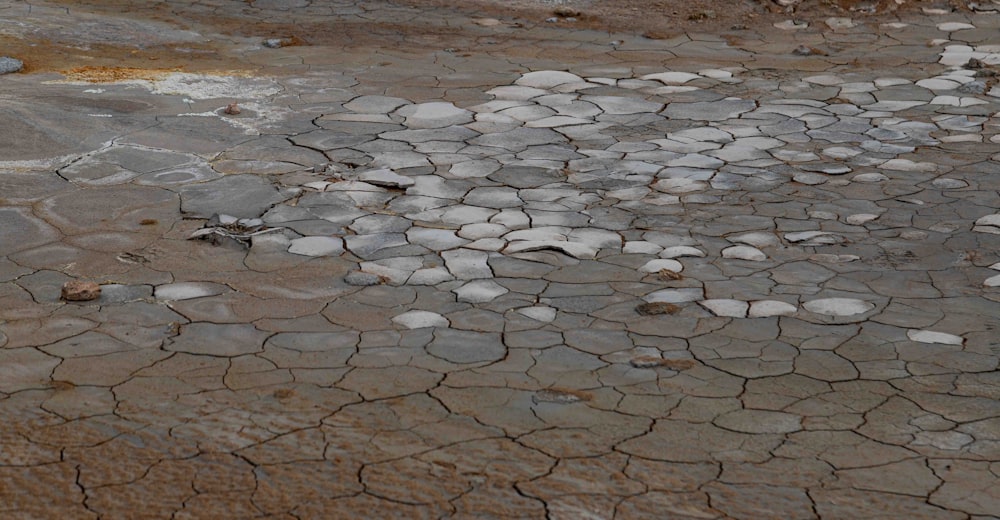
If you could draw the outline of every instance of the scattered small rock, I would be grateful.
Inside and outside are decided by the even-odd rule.
[[[656,40],[663,40],[671,38],[678,34],[654,29],[654,30],[645,31],[642,35],[644,38]]]
[[[174,337],[180,334],[181,330],[181,324],[177,322],[170,322],[165,326],[163,330],[166,335],[170,337]]]
[[[582,391],[565,389],[551,388],[538,391],[532,396],[532,400],[536,403],[544,402],[561,404],[565,404],[589,400],[593,397],[588,393]]]
[[[714,19],[718,16],[714,10],[697,11],[688,16],[688,20],[693,21],[701,21],[709,19]]]
[[[966,63],[965,68],[970,69],[982,69],[986,66],[981,60],[974,58],[970,58],[968,62]]]
[[[99,298],[101,293],[101,287],[97,283],[74,280],[66,282],[62,287],[61,292],[61,298],[67,301],[90,301]]]
[[[258,235],[280,231],[284,229],[283,227],[267,228],[261,219],[253,218],[239,218],[228,215],[213,214],[202,229],[196,230],[187,239],[195,239],[210,240],[214,245],[218,245],[221,238],[228,238],[245,245],[249,245],[251,238]]]
[[[779,29],[792,31],[805,29],[809,26],[808,22],[801,20],[786,20],[781,22],[773,24],[773,26]]]
[[[648,302],[638,305],[636,308],[636,312],[643,316],[647,316],[667,314],[674,314],[680,311],[681,308],[676,304],[665,302]]]
[[[266,39],[261,43],[264,47],[276,49],[276,48],[280,48],[286,46],[286,40],[279,38],[269,38],[271,39]]]
[[[23,62],[15,58],[4,56],[0,57],[0,75],[19,72],[23,69]]]
[[[673,281],[683,280],[683,275],[675,271],[668,269],[661,269],[658,274],[660,279],[666,281],[668,280]]]
[[[856,12],[864,14],[873,14],[877,12],[878,7],[877,3],[873,2],[864,2],[850,7],[850,12]]]
[[[581,12],[568,6],[559,6],[552,12],[557,16],[563,18],[575,17],[580,16]]]
[[[238,104],[234,102],[227,105],[224,110],[224,113],[228,115],[237,115],[241,113],[241,109]]]
[[[795,55],[802,56],[812,56],[816,55],[821,56],[828,56],[828,53],[820,49],[803,45],[801,45],[795,49],[791,52]]]

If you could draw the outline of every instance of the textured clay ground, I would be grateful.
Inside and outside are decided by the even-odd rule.
[[[1000,6],[993,2],[688,2],[468,3],[299,0],[0,0],[0,53],[24,60],[26,70],[0,79],[0,519],[248,518],[857,519],[1000,519],[1000,69]],[[97,300],[64,302],[59,291],[71,279],[101,284]]]

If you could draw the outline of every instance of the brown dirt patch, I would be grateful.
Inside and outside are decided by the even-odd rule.
[[[79,46],[39,39],[24,39],[3,34],[0,38],[0,48],[4,48],[4,54],[16,57],[24,62],[24,73],[57,72],[79,69],[84,73],[83,69],[134,69],[138,70],[195,71],[224,68],[227,63],[231,66],[231,61],[223,57],[220,52],[206,45],[196,47],[150,46],[142,49],[110,43]]]
[[[283,38],[291,45],[328,46],[346,50],[390,47],[412,50],[474,47],[476,34],[462,30],[462,18],[495,18],[531,26],[551,26],[569,30],[590,29],[662,39],[693,32],[729,36],[736,30],[773,31],[772,23],[792,18],[815,22],[829,16],[848,16],[869,21],[892,20],[902,13],[919,12],[922,7],[951,4],[955,10],[969,11],[961,0],[905,0],[901,5],[895,0],[804,0],[793,8],[780,7],[775,0],[465,0],[459,7],[452,0],[395,0],[384,5],[412,6],[435,14],[426,18],[414,10],[413,17],[401,19],[398,8],[381,19],[377,3],[370,5],[369,18],[317,19],[302,18],[294,8],[284,12],[256,9],[251,2],[237,2],[215,11],[196,4],[171,1],[151,4],[134,0],[118,0],[112,3],[89,0],[50,0],[53,4],[86,5],[86,11],[162,21],[180,28],[262,39]],[[81,46],[66,42],[28,40],[0,35],[0,49],[25,61],[25,72],[61,71],[85,67],[123,69],[205,71],[231,68],[243,58],[231,55],[226,42],[180,43],[137,47],[110,42]],[[238,67],[261,71],[262,67],[242,64]],[[503,38],[518,39],[518,32],[504,34]],[[545,19],[556,17],[560,22],[546,24]],[[102,77],[113,77],[116,71]]]
[[[466,0],[460,10],[500,18],[514,17],[539,24],[552,17],[562,20],[552,25],[638,34],[657,39],[669,38],[687,32],[715,33],[735,29],[769,29],[772,23],[792,17],[811,21],[833,16],[846,16],[878,20],[892,18],[899,14],[917,12],[923,7],[949,5],[957,11],[969,11],[961,0],[904,0],[901,5],[895,0],[804,0],[795,6],[783,7],[773,0]],[[400,0],[408,5],[454,9],[454,3],[449,0]],[[575,22],[563,22],[570,11],[576,11]]]
[[[86,66],[63,71],[67,79],[74,81],[83,81],[93,83],[108,83],[131,80],[155,80],[163,77],[170,73],[179,71],[181,68],[161,69],[149,69],[126,67]]]

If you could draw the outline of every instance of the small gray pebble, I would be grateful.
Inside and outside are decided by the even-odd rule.
[[[21,71],[23,68],[23,61],[10,57],[4,56],[0,58],[0,74],[15,73]]]
[[[354,271],[345,276],[345,283],[355,286],[369,286],[378,285],[383,282],[382,278],[377,275],[360,271]]]
[[[281,39],[275,38],[267,39],[262,42],[263,46],[270,48],[280,48],[284,46],[285,42]]]
[[[961,85],[955,89],[959,92],[969,94],[982,94],[986,89],[986,83],[982,81],[973,81]]]

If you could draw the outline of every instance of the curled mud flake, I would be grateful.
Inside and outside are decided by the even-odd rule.
[[[131,264],[142,264],[149,263],[149,260],[143,256],[135,253],[125,252],[117,255],[116,259],[121,262]]]
[[[669,314],[674,314],[680,311],[681,308],[677,305],[665,302],[651,302],[641,304],[636,307],[636,311],[641,315],[646,316]]]
[[[52,390],[59,391],[68,391],[73,389],[77,386],[73,383],[68,381],[63,381],[51,381],[49,385]]]
[[[677,281],[683,279],[683,275],[675,271],[668,269],[663,269],[659,271],[659,279],[666,281]]]
[[[140,221],[140,225],[145,226],[150,226],[158,224],[160,222],[156,219],[143,219]]]
[[[695,366],[695,361],[690,359],[668,359],[651,356],[641,356],[630,360],[630,365],[636,368],[655,368],[662,367],[677,371],[685,370]]]
[[[286,388],[278,388],[273,393],[274,397],[278,399],[286,399],[291,397],[296,394],[294,389]]]
[[[692,359],[664,359],[662,365],[663,366],[677,371],[686,370],[694,367],[698,363]]]
[[[496,26],[501,25],[502,22],[500,20],[492,18],[479,18],[477,19],[473,19],[472,22],[477,25],[485,27],[492,27]]]
[[[532,396],[532,400],[536,403],[547,402],[561,404],[565,404],[583,401],[588,401],[593,398],[589,393],[577,390],[554,388],[549,388],[537,392]]]
[[[101,293],[101,287],[97,283],[74,280],[66,282],[62,287],[61,292],[61,298],[67,301],[89,301],[99,298]]]
[[[664,359],[652,356],[642,356],[633,359],[629,361],[630,365],[636,368],[655,368],[661,366]]]
[[[176,322],[169,322],[165,328],[165,332],[167,336],[172,337],[176,336],[180,334],[181,324]]]

